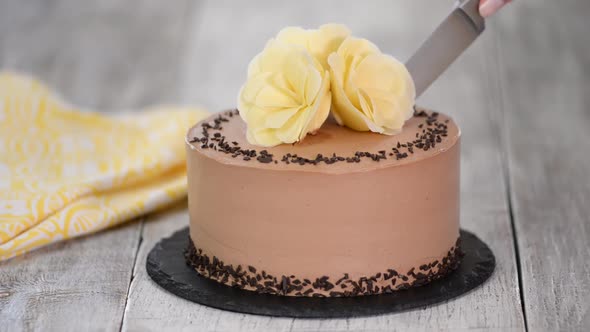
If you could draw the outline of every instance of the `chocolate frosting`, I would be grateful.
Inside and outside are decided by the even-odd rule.
[[[262,169],[308,171],[335,174],[373,170],[398,165],[402,165],[422,160],[446,151],[454,145],[459,138],[460,132],[458,128],[450,118],[443,114],[418,110],[414,116],[406,122],[403,129],[399,134],[390,136],[369,132],[359,132],[338,125],[333,118],[329,118],[315,135],[309,135],[302,141],[295,144],[284,144],[269,148],[265,148],[249,144],[246,138],[246,124],[238,117],[236,112],[226,112],[211,117],[199,123],[189,130],[187,137],[187,143],[190,148],[223,164]],[[213,142],[215,133],[219,134],[230,147],[239,146],[242,150],[257,151],[266,151],[274,157],[279,163],[262,164],[256,161],[255,157],[246,160],[241,156],[232,157],[232,153],[221,153],[211,148],[202,149],[203,142],[193,140],[203,138],[203,123],[214,125],[217,117],[228,121],[220,121],[221,130],[208,130],[210,137],[209,143]],[[308,163],[301,165],[295,162],[286,163],[280,162],[283,157],[289,154],[312,160],[319,154],[325,157],[330,157],[334,155],[344,157],[354,157],[357,152],[367,152],[378,155],[380,151],[385,152],[386,159],[380,159],[378,163],[370,158],[361,158],[360,164],[346,161],[329,164],[322,162],[315,164]],[[431,138],[434,140],[428,149],[416,147],[417,140],[423,144]],[[397,158],[393,149],[397,149],[401,154],[406,153],[407,157]],[[407,149],[407,142],[412,145],[411,152]],[[430,132],[439,132],[443,134],[430,134]]]
[[[266,149],[249,145],[245,138],[245,126],[239,116],[214,115],[193,127],[187,135],[187,146],[190,234],[195,246],[204,255],[215,258],[235,268],[251,266],[277,277],[294,275],[311,280],[325,277],[334,282],[346,274],[354,280],[391,269],[405,273],[413,268],[445,258],[454,246],[459,235],[459,154],[460,131],[454,122],[446,115],[420,111],[405,126],[399,135],[391,136],[352,131],[329,122],[316,134],[295,145],[283,145]],[[293,153],[312,161],[319,154],[326,156],[354,156],[358,152],[383,155],[378,151],[385,151],[386,158],[377,161],[368,156],[352,161],[297,163],[283,161],[283,156]],[[249,157],[225,149],[226,143],[245,151],[255,150],[257,156]],[[416,139],[426,135],[430,146],[417,147]],[[208,139],[204,148],[203,126],[206,122],[211,127],[207,131]],[[272,162],[258,160],[263,151],[272,156]],[[439,135],[427,135],[429,128],[438,128]],[[408,152],[408,142],[412,142],[413,153]],[[244,286],[252,291],[257,288]]]

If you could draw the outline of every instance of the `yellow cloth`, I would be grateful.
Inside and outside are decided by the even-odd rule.
[[[144,112],[108,116],[87,111],[82,112],[58,99],[44,86],[33,79],[8,73],[0,73],[0,261],[52,243],[103,230],[186,197],[186,176],[184,136],[188,127],[207,115],[203,110],[161,108]]]

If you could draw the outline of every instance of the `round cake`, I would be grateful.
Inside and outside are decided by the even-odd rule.
[[[189,130],[186,141],[187,149],[190,226],[190,244],[186,252],[187,263],[202,276],[226,285],[257,292],[289,296],[341,297],[386,293],[426,284],[449,273],[458,266],[462,254],[459,247],[459,202],[460,130],[449,116],[416,108],[413,117],[406,121],[400,133],[392,136],[356,131],[340,126],[331,117],[315,135],[309,135],[301,142],[266,148],[249,144],[246,138],[246,124],[241,120],[237,110],[212,115]]]

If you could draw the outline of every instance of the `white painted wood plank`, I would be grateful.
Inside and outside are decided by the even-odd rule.
[[[0,68],[33,74],[46,82],[67,100],[79,105],[95,109],[138,108],[143,105],[174,100],[178,92],[175,78],[185,16],[189,7],[186,1],[178,1],[175,6],[168,6],[158,1],[122,2],[113,0],[94,2],[62,1],[0,1]],[[140,237],[141,222],[135,221],[123,226],[94,235],[48,247],[0,264],[0,331],[86,331],[90,330],[119,331]]]
[[[513,241],[504,186],[500,146],[498,103],[500,93],[495,59],[487,54],[495,47],[495,33],[492,28],[448,73],[427,92],[421,101],[422,105],[433,107],[456,117],[463,130],[462,185],[462,225],[477,234],[491,246],[497,256],[498,266],[490,281],[482,287],[456,300],[437,306],[405,313],[364,318],[321,320],[274,318],[226,312],[191,303],[167,293],[150,280],[145,271],[145,257],[155,243],[188,223],[186,212],[181,209],[146,223],[143,238],[124,320],[123,330],[224,331],[336,331],[455,330],[477,329],[507,331],[524,329],[520,302]],[[374,40],[383,50],[403,59],[407,58],[449,9],[444,2],[399,0],[374,2],[343,1],[301,2],[250,1],[242,3],[223,1],[207,1],[192,29],[184,60],[183,100],[204,105],[214,111],[234,107],[238,89],[245,77],[246,68],[250,58],[260,51],[267,39],[285,25],[302,25],[312,27],[328,22],[346,23],[357,35]]]
[[[93,109],[107,111],[125,109],[137,110],[144,106],[151,106],[158,103],[173,103],[178,101],[178,57],[184,47],[182,31],[196,3],[186,0],[176,0],[171,3],[149,0],[126,2],[111,0],[82,3],[76,0],[45,1],[41,0],[27,1],[1,0],[0,5],[0,69],[15,70],[33,74],[58,90],[65,99],[75,104]]]
[[[106,331],[117,331],[120,327],[133,265],[139,242],[140,222],[136,221],[129,225],[91,236],[54,245],[0,264],[0,331],[89,331],[98,329]]]
[[[590,124],[590,28],[588,21],[590,2],[580,0],[559,2],[518,2],[499,19],[497,28],[499,41],[497,56],[501,62],[501,80],[504,99],[502,106],[505,110],[504,126],[509,159],[510,187],[522,269],[522,278],[527,322],[530,331],[590,331],[590,157],[590,142],[588,135]]]

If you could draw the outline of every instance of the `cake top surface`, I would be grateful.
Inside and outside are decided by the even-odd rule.
[[[408,164],[434,156],[451,148],[457,142],[461,131],[450,117],[443,114],[416,108],[413,117],[406,121],[400,133],[390,136],[369,132],[359,132],[340,126],[332,119],[328,119],[315,135],[310,135],[303,141],[293,144],[284,144],[268,148],[261,147],[249,144],[246,138],[246,124],[240,118],[237,110],[214,114],[200,122],[190,129],[186,138],[186,142],[192,150],[223,164],[280,171],[284,170],[328,173],[335,174],[373,170],[381,168]]]

